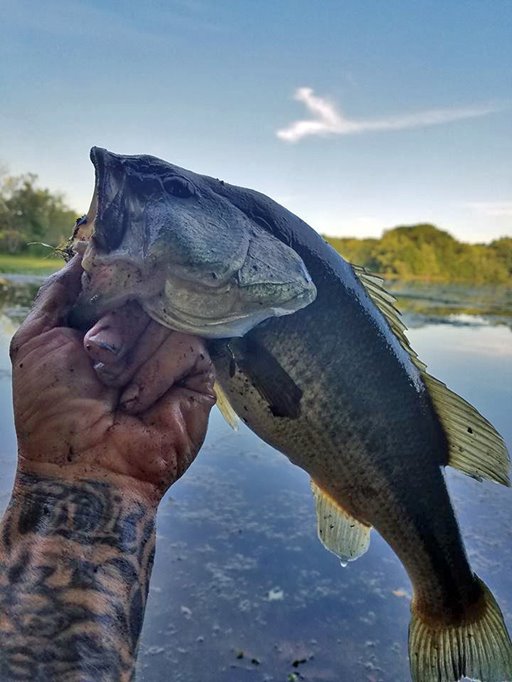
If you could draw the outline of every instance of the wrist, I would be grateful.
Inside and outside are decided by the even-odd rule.
[[[85,462],[62,465],[48,462],[39,462],[26,459],[20,452],[18,460],[18,466],[14,486],[13,497],[20,495],[29,495],[34,486],[40,480],[57,484],[81,486],[88,483],[100,486],[108,486],[112,493],[118,493],[127,504],[140,504],[155,514],[162,494],[153,484],[137,479],[130,475]]]
[[[40,543],[46,538],[52,542],[60,540],[92,550],[99,547],[127,551],[138,543],[138,527],[143,523],[147,538],[154,532],[156,509],[142,502],[139,496],[127,495],[109,482],[93,479],[81,479],[71,480],[18,471],[16,478],[10,507],[11,511],[17,510],[18,531],[21,536],[37,537]]]

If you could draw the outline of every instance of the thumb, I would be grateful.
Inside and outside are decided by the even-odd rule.
[[[81,265],[81,255],[77,254],[60,270],[48,278],[39,290],[32,309],[14,336],[11,342],[11,358],[20,347],[30,339],[35,337],[48,330],[65,323],[66,315],[76,299],[81,289],[81,275],[83,271]]]

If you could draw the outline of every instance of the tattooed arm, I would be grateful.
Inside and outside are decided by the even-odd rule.
[[[154,550],[154,511],[135,498],[129,499],[114,486],[104,481],[77,481],[73,483],[29,474],[19,474],[17,488],[3,522],[0,567],[0,601],[2,612],[0,619],[0,680],[77,680],[90,682],[131,679],[143,616]]]
[[[18,469],[11,501],[0,526],[0,679],[80,682],[132,680],[139,636],[142,624],[155,546],[154,522],[157,506],[166,489],[184,472],[197,453],[204,439],[209,411],[214,403],[211,364],[200,340],[161,328],[132,304],[103,318],[86,336],[65,326],[66,314],[78,294],[81,269],[76,259],[42,288],[34,308],[12,341],[14,407],[19,450]]]

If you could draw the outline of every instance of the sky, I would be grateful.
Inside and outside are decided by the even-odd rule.
[[[88,209],[94,178],[87,152],[94,144],[122,154],[152,154],[186,168],[266,193],[326,235],[372,237],[395,225],[431,222],[464,241],[486,241],[512,235],[512,1],[413,0],[61,0],[0,0],[0,166],[10,174],[37,173],[42,186],[63,192],[69,205],[80,214]]]

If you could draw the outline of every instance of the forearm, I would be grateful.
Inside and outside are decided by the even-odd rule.
[[[120,492],[120,488],[104,481],[80,480],[69,482],[25,474],[18,477],[13,497],[0,526],[0,679],[4,681],[29,679],[97,682],[132,679],[139,636],[141,631],[154,553],[155,537],[154,526],[155,508],[141,497]]]

